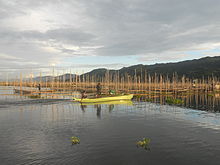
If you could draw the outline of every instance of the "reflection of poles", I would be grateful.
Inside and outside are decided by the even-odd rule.
[[[23,94],[22,89],[23,82],[22,79],[22,73],[20,73],[20,95],[22,95]]]
[[[99,105],[95,105],[95,106],[97,109],[97,114],[96,114],[98,118],[101,118],[101,105],[97,104]]]
[[[80,106],[82,111],[85,112],[85,108],[87,108],[87,106],[85,105],[80,104],[82,105]]]
[[[114,104],[110,104],[109,107],[109,113],[111,113],[114,108]]]

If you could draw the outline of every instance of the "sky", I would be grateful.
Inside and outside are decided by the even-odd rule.
[[[118,69],[122,67],[138,64],[150,64],[172,62],[201,58],[207,56],[220,56],[220,0],[0,0],[0,76],[4,78],[6,74],[12,76],[19,72],[49,74],[53,68],[60,72],[86,72],[96,68]]]

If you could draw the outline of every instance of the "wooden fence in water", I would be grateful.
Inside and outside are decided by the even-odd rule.
[[[90,92],[95,92],[97,83],[100,82],[102,87],[102,92],[107,94],[109,90],[114,90],[118,93],[123,93],[144,94],[148,95],[149,94],[156,94],[158,93],[163,94],[167,94],[171,93],[173,94],[195,92],[219,92],[220,88],[220,83],[219,78],[215,77],[210,77],[206,79],[189,79],[184,76],[180,78],[175,74],[172,78],[165,76],[155,74],[154,76],[146,75],[148,74],[142,75],[133,75],[133,76],[126,74],[123,77],[118,74],[110,75],[107,73],[101,77],[85,75],[81,76],[77,76],[77,75],[72,78],[66,79],[65,76],[61,78],[52,78],[52,80],[45,80],[43,81],[40,77],[39,81],[34,81],[33,78],[23,79],[21,74],[19,79],[12,81],[8,81],[0,82],[0,86],[14,86],[15,90],[26,91],[22,88],[26,87],[30,87],[29,89],[33,90],[33,92],[37,92],[37,87],[40,83],[41,88],[46,90],[40,92],[57,92],[57,91],[61,92],[76,91],[85,90],[89,93]]]

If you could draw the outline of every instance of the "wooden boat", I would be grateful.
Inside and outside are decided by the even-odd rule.
[[[25,94],[31,94],[33,92],[31,91],[25,90],[15,89],[14,88],[14,93]]]
[[[95,98],[86,98],[82,99],[80,98],[73,98],[74,101],[84,103],[88,103],[103,102],[111,101],[124,100],[131,100],[133,98],[133,94],[128,94],[128,95],[112,96],[105,97]]]

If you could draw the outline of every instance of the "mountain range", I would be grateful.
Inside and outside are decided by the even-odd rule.
[[[103,77],[108,73],[109,75],[113,76],[116,74],[118,74],[120,78],[120,76],[129,75],[132,77],[135,75],[139,76],[144,75],[148,75],[152,76],[156,74],[159,75],[167,76],[171,78],[174,74],[179,76],[177,77],[182,78],[180,77],[184,76],[187,78],[194,79],[199,79],[211,77],[215,76],[216,77],[220,77],[220,56],[216,56],[214,57],[206,57],[198,59],[184,61],[172,63],[162,63],[150,65],[146,65],[140,64],[127,67],[124,67],[118,70],[107,70],[106,68],[102,68],[96,69],[78,76],[82,79],[86,77],[92,77],[96,79],[96,80],[100,80]],[[66,74],[53,77],[54,76],[48,76],[36,77],[32,80],[35,81],[40,81],[40,80],[44,82],[47,81],[70,81],[70,79],[74,80],[76,74],[72,74],[66,73]]]
[[[217,56],[213,57],[206,57],[198,59],[184,61],[173,63],[163,63],[151,65],[142,65],[144,64],[135,65],[127,67],[124,67],[118,70],[108,70],[109,74],[119,74],[119,76],[124,76],[122,75],[128,74],[131,76],[137,75],[138,76],[146,74],[151,76],[156,75],[154,74],[161,75],[171,77],[175,74],[179,77],[185,76],[185,77],[193,79],[199,79],[206,78],[214,76],[216,77],[220,77],[220,56]],[[95,76],[97,78],[103,77],[106,73],[108,69],[102,68],[100,69],[96,69],[84,74],[85,75]]]

